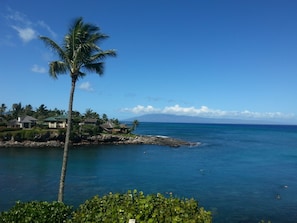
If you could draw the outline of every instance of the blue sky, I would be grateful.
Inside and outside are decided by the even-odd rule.
[[[44,103],[50,109],[57,108],[67,110],[70,86],[70,79],[68,75],[60,76],[57,81],[48,76],[48,62],[58,59],[37,37],[39,35],[48,36],[60,44],[73,19],[82,16],[84,20],[100,27],[102,32],[111,36],[100,45],[104,49],[116,49],[118,57],[106,59],[105,74],[101,77],[94,74],[89,74],[77,83],[74,101],[74,109],[83,113],[89,108],[100,114],[106,113],[110,118],[123,119],[149,113],[160,113],[222,118],[257,119],[277,120],[286,123],[297,123],[297,0],[241,0],[124,0],[88,0],[79,4],[72,0],[54,0],[50,1],[30,0],[2,0],[0,8],[0,42],[1,62],[0,103],[4,103],[10,108],[13,103],[31,104],[35,109]]]

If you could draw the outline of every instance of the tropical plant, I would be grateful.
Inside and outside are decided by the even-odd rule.
[[[44,36],[40,36],[40,39],[48,46],[56,52],[60,60],[50,62],[49,67],[49,72],[51,77],[56,78],[60,74],[64,74],[70,71],[71,86],[68,109],[68,123],[66,133],[64,148],[62,165],[58,197],[58,201],[62,202],[63,201],[66,172],[67,166],[69,142],[71,127],[72,113],[74,93],[77,80],[84,77],[87,74],[82,71],[87,71],[94,72],[100,75],[103,75],[104,65],[103,59],[109,56],[116,56],[115,50],[102,50],[97,44],[102,40],[106,39],[108,36],[100,32],[100,28],[89,23],[85,23],[81,17],[76,19],[66,35],[61,46],[49,38]]]
[[[33,107],[29,104],[25,106],[24,109],[24,114],[30,116],[32,116],[33,112]]]
[[[103,123],[108,121],[109,120],[107,114],[104,113],[102,116],[102,119]]]
[[[6,110],[7,107],[6,106],[4,103],[2,103],[0,109],[0,116],[4,114]]]
[[[140,223],[155,222],[174,223],[179,222],[208,223],[212,222],[211,212],[204,210],[204,208],[198,206],[198,202],[193,199],[182,199],[174,197],[172,194],[166,197],[159,193],[157,194],[144,195],[144,193],[140,191],[134,190],[133,192],[129,191],[124,194],[114,193],[116,194],[110,193],[102,197],[96,196],[82,204],[74,213],[70,221],[74,223],[91,222],[112,222],[127,223],[130,219],[134,219]]]
[[[37,222],[41,223],[54,222],[64,222],[71,217],[72,207],[64,204],[60,202],[56,202],[36,201],[27,202],[25,203],[19,201],[8,211],[0,213],[0,222],[6,223],[10,223],[14,222],[23,223]]]
[[[36,115],[40,121],[41,120],[42,120],[48,116],[49,109],[48,111],[47,107],[43,104],[41,104],[36,110]]]
[[[22,108],[21,102],[17,103],[14,103],[12,106],[12,114],[13,118],[17,118],[22,115],[23,111],[23,106]]]
[[[212,215],[210,211],[206,211],[204,208],[199,206],[197,201],[193,199],[182,199],[175,197],[171,194],[166,197],[159,193],[146,195],[140,191],[135,190],[123,194],[117,193],[110,193],[101,197],[96,196],[86,201],[73,211],[72,207],[59,202],[32,201],[27,203],[17,202],[10,210],[0,213],[0,222],[7,223],[16,222],[20,223],[25,222],[58,222],[79,223],[102,222],[109,222],[128,223],[130,219],[134,219],[138,223],[151,223],[155,222],[170,223],[184,222],[191,223],[212,223]]]
[[[139,121],[138,120],[134,120],[132,124],[133,124],[132,129],[132,131],[136,130],[136,128],[139,124]]]
[[[98,113],[94,112],[92,109],[88,108],[84,114],[84,118],[97,119],[99,119],[100,118]]]

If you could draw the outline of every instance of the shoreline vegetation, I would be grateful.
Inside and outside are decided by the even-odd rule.
[[[71,147],[85,146],[98,145],[109,145],[107,144],[120,145],[120,144],[129,145],[137,144],[156,145],[174,147],[176,148],[182,146],[187,146],[191,147],[199,145],[199,143],[194,143],[174,138],[163,136],[141,135],[134,135],[128,134],[130,135],[114,134],[99,134],[101,135],[92,136],[78,142],[71,142]],[[38,141],[30,140],[26,140],[20,141],[12,139],[8,141],[0,141],[0,148],[8,148],[15,147],[26,148],[24,147],[33,148],[41,148],[43,147],[48,148],[53,147],[55,148],[64,146],[64,141],[56,140]]]

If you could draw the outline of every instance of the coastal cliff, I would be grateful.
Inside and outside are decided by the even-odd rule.
[[[138,144],[157,145],[173,147],[188,146],[194,146],[198,144],[189,142],[178,139],[168,137],[158,136],[131,135],[131,136],[124,135],[106,134],[101,134],[99,135],[90,137],[86,139],[82,140],[78,142],[72,143],[72,146],[96,145],[113,144]],[[20,141],[11,140],[9,141],[0,141],[0,147],[63,147],[64,143],[63,141],[55,140],[50,140],[39,142],[41,141],[28,141],[28,140],[20,142]]]

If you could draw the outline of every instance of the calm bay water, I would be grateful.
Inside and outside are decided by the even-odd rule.
[[[214,222],[257,222],[262,219],[268,219],[273,222],[297,222],[297,126],[234,125],[151,123],[141,123],[135,133],[140,134],[169,136],[195,142],[200,142],[201,146],[173,148],[149,145],[110,145],[74,148],[70,150],[65,192],[65,203],[76,206],[97,194],[103,195],[111,191],[123,193],[130,189],[142,190],[146,194],[160,192],[164,194],[171,192],[178,197],[193,197],[198,200],[200,205],[211,211],[214,217]],[[62,159],[62,150],[55,148],[50,149],[14,148],[1,148],[0,153],[0,211],[8,210],[16,200],[26,201],[33,200],[56,200]]]

